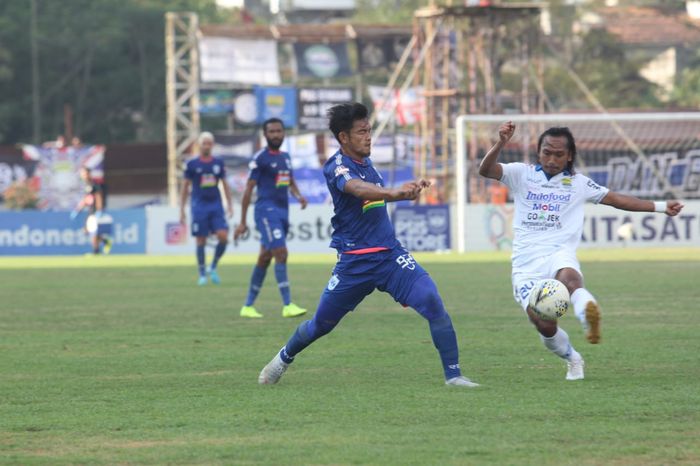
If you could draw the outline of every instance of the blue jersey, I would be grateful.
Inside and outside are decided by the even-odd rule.
[[[401,245],[394,235],[394,230],[388,215],[385,201],[366,201],[344,192],[345,184],[353,178],[383,186],[383,179],[379,173],[372,164],[369,158],[365,158],[363,163],[357,162],[339,151],[326,162],[323,170],[334,205],[334,215],[331,220],[333,230],[331,246],[341,253],[371,248],[383,248],[392,249]]]
[[[292,177],[291,159],[288,153],[280,151],[273,151],[266,147],[260,151],[255,155],[250,163],[250,170],[249,179],[256,180],[257,190],[257,199],[255,205],[256,211],[263,209],[275,208],[277,209],[288,210],[288,192]]]
[[[204,161],[199,157],[191,159],[187,162],[184,177],[192,182],[192,197],[191,206],[193,210],[200,208],[208,208],[212,206],[222,206],[222,202],[218,186],[218,180],[225,180],[225,170],[223,161],[215,157],[208,161]]]

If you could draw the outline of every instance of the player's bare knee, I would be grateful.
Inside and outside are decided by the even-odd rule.
[[[565,268],[558,271],[555,277],[558,281],[562,282],[567,288],[570,294],[574,292],[575,290],[583,287],[583,277],[575,269],[571,268]]]
[[[280,248],[272,251],[272,255],[274,256],[275,260],[275,262],[279,264],[286,263],[287,261],[288,256],[288,252],[286,248]]]
[[[557,321],[548,321],[540,318],[534,314],[532,310],[529,307],[527,312],[531,323],[532,323],[540,334],[547,338],[551,337],[555,335],[557,331]]]
[[[260,268],[265,268],[269,267],[270,263],[271,263],[272,257],[271,253],[268,251],[264,252],[262,252],[258,257],[257,266]]]

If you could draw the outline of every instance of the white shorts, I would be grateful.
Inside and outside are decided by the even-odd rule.
[[[526,267],[522,267],[512,272],[512,279],[514,298],[523,309],[527,310],[530,294],[535,282],[543,279],[554,278],[559,270],[565,268],[572,268],[582,275],[575,251],[567,249],[561,249],[550,256],[540,257],[529,262]]]

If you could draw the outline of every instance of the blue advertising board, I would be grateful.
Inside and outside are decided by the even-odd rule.
[[[292,128],[297,126],[297,91],[295,87],[271,87],[255,86],[254,91],[257,99],[258,113],[258,123],[261,123],[270,118],[278,118],[283,121],[285,128]]]
[[[450,215],[449,206],[445,205],[396,205],[393,214],[393,223],[397,239],[410,251],[446,251],[451,249],[450,232]]]
[[[76,255],[91,252],[90,238],[84,229],[86,217],[84,213],[72,221],[68,211],[7,211],[0,213],[0,256],[7,255]],[[113,241],[112,254],[136,254],[145,253],[146,237],[146,218],[144,209],[108,210],[113,219],[112,236]]]

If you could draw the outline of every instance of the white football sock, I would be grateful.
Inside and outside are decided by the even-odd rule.
[[[597,302],[593,296],[589,291],[584,288],[578,288],[570,295],[571,303],[573,304],[574,312],[579,321],[585,326],[586,324],[586,319],[585,310],[587,302]]]
[[[581,358],[580,354],[576,351],[570,343],[569,337],[567,333],[563,328],[559,327],[553,337],[546,337],[540,334],[541,339],[543,343],[548,349],[561,358],[568,360]]]

